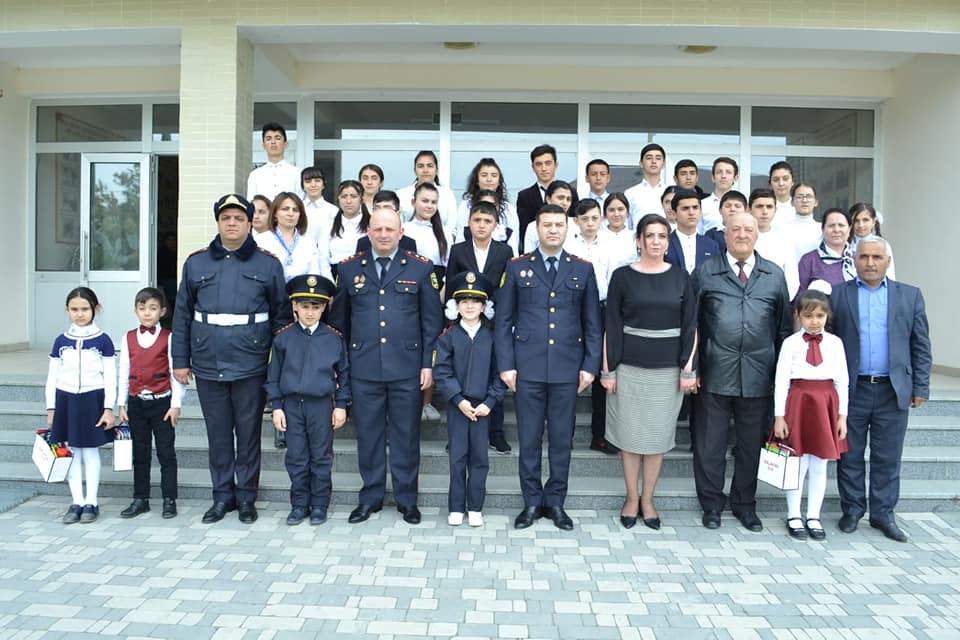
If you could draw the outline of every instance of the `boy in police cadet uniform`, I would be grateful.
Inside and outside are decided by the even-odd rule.
[[[490,318],[493,306],[487,304],[494,290],[490,280],[480,272],[468,271],[457,274],[448,283],[451,299],[447,304],[447,317],[455,322],[438,339],[434,375],[436,386],[447,401],[447,420],[450,475],[448,524],[455,526],[462,524],[465,511],[471,526],[483,526],[482,514],[489,463],[487,449],[492,411],[502,401],[505,389],[499,377],[494,358],[494,338]]]
[[[287,445],[285,463],[291,482],[290,497],[292,508],[286,520],[287,525],[298,525],[309,515],[310,524],[317,525],[326,521],[331,492],[332,450],[333,431],[343,426],[350,397],[349,368],[345,344],[340,333],[319,319],[336,292],[333,282],[319,275],[307,274],[293,277],[286,286],[297,321],[280,330],[274,337],[265,387],[275,429],[287,433]]]
[[[241,195],[227,194],[213,205],[219,233],[207,247],[190,255],[184,263],[176,304],[171,345],[174,378],[183,385],[196,376],[197,391],[207,431],[209,463],[214,504],[204,513],[203,522],[207,524],[220,521],[228,511],[237,510],[241,522],[251,524],[257,519],[256,501],[260,472],[262,419],[265,397],[263,389],[272,334],[291,321],[291,309],[285,289],[283,267],[276,257],[258,248],[250,234],[254,209]]]
[[[390,427],[390,463],[393,491],[398,510],[408,524],[419,524],[422,516],[417,506],[420,445],[421,392],[432,385],[433,350],[442,328],[442,315],[437,282],[431,261],[410,251],[398,249],[402,228],[399,213],[391,200],[377,200],[367,229],[371,248],[341,262],[338,267],[338,288],[328,321],[346,335],[351,369],[351,392],[360,400],[352,406],[357,433],[358,463],[363,485],[358,497],[358,504],[347,520],[353,524],[360,523],[382,509],[386,482],[386,431]]]
[[[515,519],[515,529],[530,527],[540,517],[550,518],[558,529],[571,530],[574,524],[563,508],[567,490],[577,394],[590,386],[600,368],[602,349],[602,325],[596,277],[591,263],[563,251],[568,222],[565,209],[555,205],[545,205],[537,213],[535,224],[540,244],[536,250],[513,259],[507,266],[501,287],[497,294],[497,321],[495,325],[496,358],[501,380],[514,392],[519,436],[519,474],[525,509]],[[541,476],[542,440],[545,422],[548,434],[549,478],[544,486]]]

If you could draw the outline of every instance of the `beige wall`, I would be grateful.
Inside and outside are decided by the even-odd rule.
[[[25,343],[28,338],[28,322],[29,314],[27,290],[28,270],[24,268],[27,260],[28,234],[27,186],[29,101],[14,91],[16,70],[0,63],[0,88],[4,89],[0,100],[0,147],[3,151],[3,169],[0,173],[0,192],[3,196],[3,249],[0,253],[0,273],[4,273],[4,330],[0,335],[0,347]]]
[[[884,104],[881,112],[883,172],[882,177],[884,225],[883,235],[892,239],[898,280],[921,287],[925,296],[932,332],[934,364],[960,369],[960,344],[955,335],[955,319],[960,317],[960,297],[950,262],[957,252],[960,223],[951,186],[955,185],[960,139],[960,65],[954,56],[919,56],[894,72],[895,97]]]

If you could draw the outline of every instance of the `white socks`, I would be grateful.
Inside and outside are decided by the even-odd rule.
[[[801,518],[801,500],[804,478],[807,478],[807,519],[819,519],[821,509],[825,494],[827,479],[827,461],[811,454],[805,454],[800,457],[799,489],[786,491],[786,497],[788,510],[787,519]]]
[[[73,504],[98,506],[98,492],[101,469],[101,463],[99,453],[99,449],[95,447],[85,448],[71,447],[74,459],[69,469],[67,478],[73,500]],[[87,492],[85,497],[83,490],[83,482],[85,478]]]

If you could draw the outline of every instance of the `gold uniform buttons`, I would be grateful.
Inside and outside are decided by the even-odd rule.
[[[551,291],[550,293],[550,297],[552,298],[556,297],[556,292]]]
[[[549,309],[550,313],[555,313],[556,311],[555,307],[552,307]]]
[[[384,311],[385,310],[385,306],[381,305],[379,308],[380,311]]]
[[[554,329],[555,328],[555,324],[554,323],[550,323],[549,326],[550,329]]]
[[[380,321],[380,325],[381,327],[385,327],[386,326],[386,322],[384,321]]]
[[[382,289],[380,289],[379,292],[380,295],[385,295],[385,291]]]
[[[381,343],[385,343],[387,342],[387,338],[386,337],[382,337],[380,340]]]
[[[555,340],[551,338],[551,339],[548,340],[548,343],[551,345],[555,344]]]

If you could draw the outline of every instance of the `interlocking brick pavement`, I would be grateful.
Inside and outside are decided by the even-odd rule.
[[[899,514],[900,525],[912,535],[908,545],[889,541],[865,524],[853,535],[836,530],[836,514],[824,514],[828,537],[824,543],[794,541],[786,536],[781,513],[761,513],[766,529],[759,535],[748,532],[726,513],[720,531],[702,529],[697,512],[663,512],[664,529],[621,529],[616,512],[571,511],[577,529],[565,534],[544,519],[523,532],[512,529],[513,513],[488,511],[484,528],[449,527],[438,509],[424,509],[424,524],[410,527],[389,507],[361,525],[346,524],[349,507],[337,505],[324,526],[285,526],[286,504],[260,503],[260,520],[250,527],[238,523],[235,512],[214,526],[199,523],[207,502],[182,501],[177,519],[161,520],[158,509],[130,521],[117,517],[127,500],[105,499],[98,523],[66,526],[59,523],[67,502],[61,497],[41,496],[0,513],[0,638],[9,639],[113,637],[215,639],[396,638],[727,639],[793,640],[821,638],[911,638],[954,639],[960,636],[960,514]]]

